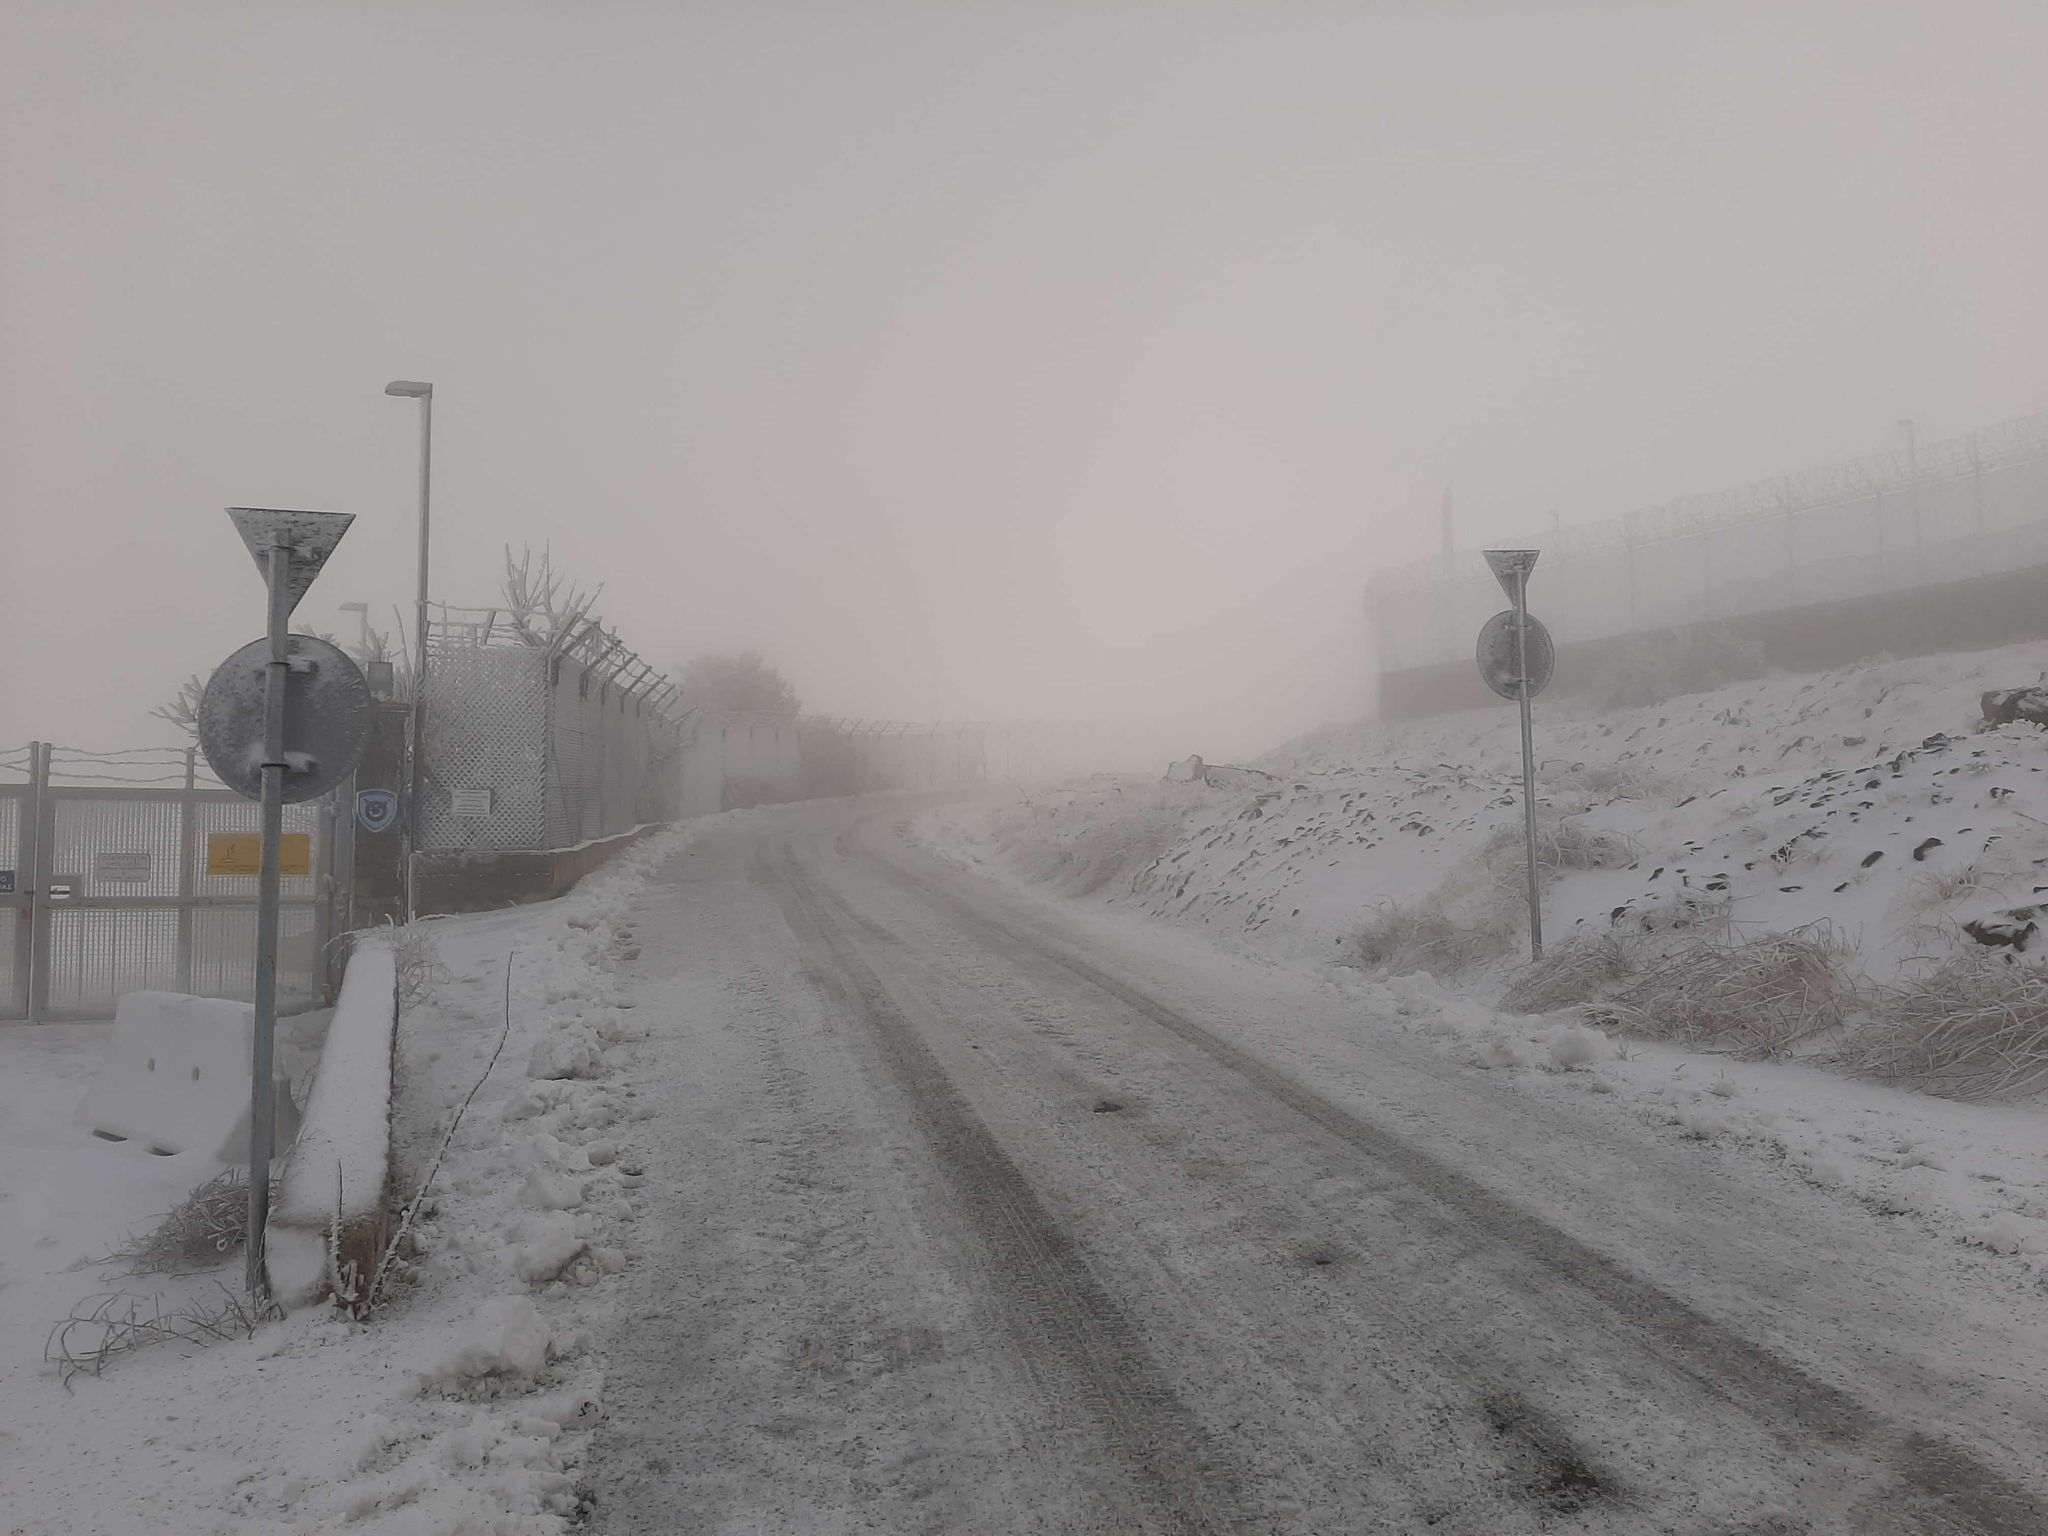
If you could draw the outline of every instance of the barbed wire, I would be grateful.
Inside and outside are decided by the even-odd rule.
[[[1563,560],[1701,536],[1751,524],[1917,490],[2048,457],[2048,412],[2013,419],[1954,438],[1927,443],[1910,452],[1902,448],[1773,477],[1726,490],[1693,494],[1598,521],[1568,525],[1524,538],[1506,537],[1488,540],[1488,547],[1533,546]],[[1486,587],[1492,579],[1483,569],[1471,572],[1480,550],[1459,550],[1448,578],[1442,557],[1427,557],[1374,573],[1367,581],[1373,591],[1424,584],[1433,587]]]

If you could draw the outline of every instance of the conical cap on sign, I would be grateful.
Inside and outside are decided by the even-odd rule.
[[[1534,549],[1503,549],[1484,551],[1484,556],[1497,580],[1510,600],[1516,595],[1516,578],[1519,571],[1526,581],[1526,574],[1532,571],[1540,552]]]
[[[267,582],[270,549],[279,543],[291,548],[291,557],[287,588],[287,612],[296,607],[355,518],[352,513],[233,507],[226,510]]]

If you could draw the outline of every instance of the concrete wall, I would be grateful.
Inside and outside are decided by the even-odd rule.
[[[566,893],[578,881],[662,826],[658,823],[563,850],[486,850],[425,852],[418,858],[418,904],[421,914],[444,914],[490,910],[553,899]]]
[[[2048,563],[2027,568],[1870,598],[1817,603],[1746,617],[1730,627],[1742,640],[1759,642],[1770,667],[1808,672],[1845,665],[1874,654],[1908,655],[1987,648],[2048,635]],[[1380,718],[1416,717],[1502,702],[1483,685],[1471,658],[1381,674]],[[1551,692],[1560,696],[1584,693],[1611,662],[1625,664],[1630,652],[1662,639],[1684,642],[1692,631],[1681,627],[1560,644]]]

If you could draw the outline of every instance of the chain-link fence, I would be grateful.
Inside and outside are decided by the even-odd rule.
[[[531,630],[479,622],[451,610],[435,623],[428,666],[419,843],[427,851],[562,849],[678,815],[680,731],[666,681],[593,624],[558,643],[535,643]]]
[[[1679,626],[1723,623],[1749,616],[1960,581],[2048,563],[2048,415],[2041,414],[1947,441],[1865,458],[1528,538],[1494,540],[1495,546],[1527,545],[1544,551],[1531,600],[1561,645]],[[1470,657],[1473,635],[1504,600],[1477,552],[1465,552],[1451,562],[1425,561],[1372,576],[1366,603],[1383,675]]]

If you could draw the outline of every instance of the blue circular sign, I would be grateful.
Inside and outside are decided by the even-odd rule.
[[[376,833],[389,829],[396,822],[398,810],[398,797],[394,791],[382,789],[369,789],[357,791],[355,813],[358,824],[367,832]]]

